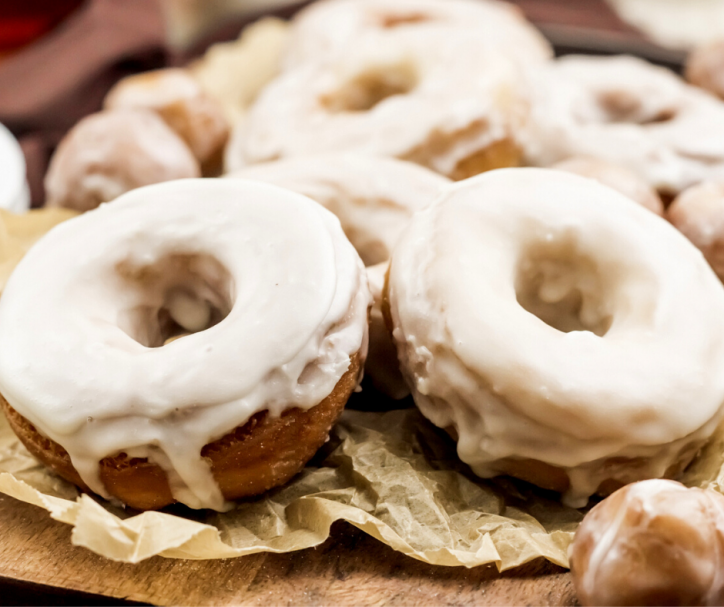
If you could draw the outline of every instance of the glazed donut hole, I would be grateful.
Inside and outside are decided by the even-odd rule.
[[[532,242],[524,249],[518,262],[515,284],[516,298],[521,307],[555,329],[562,332],[587,331],[601,337],[607,333],[613,321],[610,285],[605,276],[603,270],[595,259],[580,249],[575,239],[570,236],[557,239]]]
[[[124,193],[146,185],[200,176],[201,170],[198,162],[182,139],[154,112],[142,109],[118,109],[99,112],[86,117],[77,123],[66,135],[60,143],[51,160],[44,182],[46,193],[46,206],[71,208],[80,211],[92,210],[105,202],[110,202]]]
[[[205,175],[212,176],[218,173],[222,151],[229,134],[229,127],[221,106],[214,98],[207,94],[189,71],[181,68],[167,68],[126,77],[114,86],[103,101],[106,110],[131,109],[142,109],[156,112],[166,123],[187,145],[202,167]]]
[[[355,75],[342,84],[339,88],[320,97],[320,104],[328,111],[332,113],[351,112],[365,112],[371,110],[390,97],[407,94],[413,91],[419,82],[419,74],[413,62],[401,62],[383,66],[372,67]]]
[[[679,483],[666,480],[649,480],[627,485],[593,508],[585,517],[577,532],[569,553],[573,580],[582,605],[720,605],[724,595],[724,589],[721,576],[722,520],[724,516],[724,497],[717,492],[695,488],[688,489]]]
[[[667,219],[695,245],[702,253],[720,280],[724,280],[724,182],[705,182],[685,190],[677,197],[667,211]]]
[[[132,304],[119,312],[118,325],[127,334],[141,345],[152,348],[161,347],[176,339],[211,328],[223,320],[229,313],[233,305],[233,281],[228,270],[211,255],[200,254],[175,254],[166,256],[149,265],[137,265],[127,260],[117,265],[116,270],[128,292],[133,293]]]

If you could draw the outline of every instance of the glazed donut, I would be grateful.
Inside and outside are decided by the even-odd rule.
[[[358,43],[359,38],[371,31],[386,33],[391,36],[400,31],[418,30],[423,36],[427,30],[444,29],[452,40],[461,29],[474,29],[479,36],[509,55],[514,55],[526,61],[544,61],[554,56],[550,44],[524,17],[521,10],[511,4],[490,0],[396,0],[322,0],[313,4],[299,12],[294,19],[283,63],[286,69],[325,59]]]
[[[167,181],[200,176],[200,167],[188,147],[166,124],[159,116],[149,110],[116,110],[97,113],[83,119],[64,137],[52,158],[45,180],[46,207],[64,207],[82,211],[94,209],[102,203],[111,201],[126,192],[142,186]]]
[[[696,88],[688,85],[670,71],[631,57],[611,57],[567,56],[532,74],[534,91],[529,123],[523,134],[526,164],[548,167],[571,156],[584,156],[614,163],[630,169],[663,195],[670,199],[686,188],[705,180],[724,177],[724,104]]]
[[[329,431],[359,379],[366,352],[369,293],[362,263],[332,214],[304,196],[248,180],[179,180],[135,190],[117,201],[58,226],[33,247],[14,271],[0,301],[0,389],[10,424],[30,451],[68,481],[139,509],[157,509],[175,500],[194,508],[226,509],[226,501],[259,493],[290,479],[327,439]],[[168,338],[180,333],[192,333],[170,342]]]
[[[179,68],[170,68],[138,74],[124,78],[111,89],[103,102],[106,110],[125,109],[146,109],[156,112],[168,125],[172,130],[184,140],[202,166],[221,165],[222,152],[229,134],[229,127],[220,104],[205,92],[189,71]]]
[[[724,290],[697,250],[669,224],[613,190],[590,180],[560,171],[540,169],[498,170],[453,186],[429,208],[417,213],[393,252],[385,298],[385,311],[397,345],[401,368],[421,412],[436,425],[458,437],[458,456],[483,478],[505,473],[563,493],[565,503],[580,508],[596,491],[605,493],[625,482],[678,474],[715,430],[722,417],[724,402]]]
[[[665,480],[648,480],[624,487],[596,506],[586,515],[577,532],[570,550],[570,563],[578,597],[583,605],[721,605],[724,599],[724,496],[712,490],[688,489],[679,483]]]
[[[284,73],[266,87],[232,137],[225,156],[227,171],[237,170],[247,165],[288,157],[348,151],[372,155],[394,157],[415,162],[454,179],[461,179],[491,168],[516,165],[521,157],[515,137],[522,126],[528,108],[524,98],[525,83],[516,65],[490,50],[474,31],[464,30],[452,37],[449,31],[434,31],[422,36],[413,32],[399,31],[392,37],[371,33],[360,39],[358,44],[335,56],[333,60],[308,64]]]
[[[724,41],[720,40],[697,48],[690,54],[687,60],[685,72],[686,79],[692,84],[706,90],[724,100]]]
[[[26,178],[26,169],[24,155],[17,141],[9,131],[0,122],[0,167],[2,167],[2,177],[0,181],[0,208],[19,213],[28,210],[30,206],[30,193]]]
[[[450,183],[447,179],[420,166],[390,158],[373,157],[351,154],[340,154],[293,158],[248,167],[228,176],[264,181],[305,195],[320,203],[337,216],[345,233],[368,267],[368,277],[374,301],[370,316],[370,348],[365,367],[365,371],[377,389],[395,399],[405,398],[409,392],[399,372],[395,350],[383,321],[380,305],[385,271],[394,246],[415,212],[425,207]]]
[[[451,181],[418,165],[389,158],[344,153],[292,158],[254,165],[227,175],[227,177],[251,179],[268,183],[305,195],[319,203],[337,216],[346,235],[356,249],[366,266],[374,265],[388,260],[399,237],[415,212],[427,206]]]
[[[552,168],[569,172],[593,179],[616,190],[644,207],[660,216],[664,214],[663,204],[658,194],[645,180],[626,168],[606,161],[583,157],[574,157],[555,164]]]
[[[719,278],[724,281],[724,182],[706,182],[688,189],[678,196],[667,211],[667,218],[678,229],[701,251]]]

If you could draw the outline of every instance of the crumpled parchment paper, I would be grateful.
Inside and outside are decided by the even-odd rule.
[[[49,208],[45,209],[34,210],[21,214],[16,214],[0,208],[0,292],[2,291],[11,273],[25,254],[36,241],[56,225],[76,216],[78,212],[62,208]]]
[[[114,560],[135,563],[155,555],[173,558],[202,559],[235,557],[258,552],[286,552],[315,546],[327,539],[332,522],[345,520],[399,551],[430,564],[471,567],[494,562],[501,571],[541,557],[561,566],[567,566],[567,549],[583,513],[557,503],[555,496],[510,479],[479,480],[457,460],[454,443],[412,408],[384,413],[346,410],[329,443],[307,467],[287,485],[254,500],[242,502],[231,512],[192,511],[178,506],[163,512],[134,513],[81,493],[51,473],[28,454],[0,415],[0,492],[47,509],[52,518],[73,525],[72,542]],[[722,491],[724,484],[724,435],[720,432],[685,473],[684,484]]]
[[[566,549],[582,515],[524,484],[505,479],[485,482],[475,478],[456,458],[454,442],[424,419],[415,408],[383,413],[346,410],[329,443],[292,482],[259,498],[241,503],[231,512],[192,511],[178,506],[163,512],[131,513],[98,499],[83,495],[39,464],[16,439],[4,418],[0,419],[0,492],[47,509],[54,519],[73,525],[72,542],[111,559],[134,563],[155,555],[177,558],[201,559],[235,557],[262,551],[285,552],[315,546],[327,539],[332,522],[344,519],[400,552],[432,564],[475,566],[494,562],[502,571],[542,556],[559,565],[567,566]]]

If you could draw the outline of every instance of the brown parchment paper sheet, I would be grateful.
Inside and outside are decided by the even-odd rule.
[[[566,549],[582,515],[507,479],[488,482],[476,480],[457,460],[453,443],[413,408],[385,413],[346,411],[327,445],[306,469],[285,486],[224,514],[173,507],[171,511],[134,514],[82,494],[37,463],[17,441],[4,418],[0,421],[0,492],[47,509],[54,519],[73,525],[72,542],[115,560],[135,563],[152,556],[199,559],[235,557],[262,551],[285,552],[315,546],[327,539],[332,522],[344,519],[400,552],[432,564],[474,566],[494,562],[502,569],[511,568],[541,556],[557,564],[566,566]]]
[[[0,208],[0,291],[1,293],[11,273],[22,258],[35,242],[53,227],[58,224],[77,215],[76,211],[60,208],[49,208],[40,210],[32,210],[23,214],[16,214]]]
[[[583,515],[580,511],[560,505],[555,496],[507,478],[484,481],[477,478],[457,459],[454,442],[413,408],[389,412],[345,411],[328,442],[307,467],[287,485],[258,498],[240,503],[229,513],[190,510],[177,505],[162,512],[135,513],[82,493],[41,466],[24,448],[0,414],[0,492],[46,509],[52,518],[73,526],[72,542],[113,560],[135,563],[156,555],[172,558],[203,559],[236,557],[258,552],[289,552],[319,545],[328,537],[331,523],[344,519],[396,550],[431,564],[472,567],[494,562],[501,571],[541,557],[561,566],[567,566],[567,548]],[[43,209],[21,217],[0,212],[0,268],[10,270],[28,247],[45,231],[73,214]],[[719,432],[685,473],[684,483],[722,491],[724,485],[724,434]]]

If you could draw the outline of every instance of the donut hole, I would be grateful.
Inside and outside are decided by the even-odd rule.
[[[597,100],[598,106],[604,118],[604,122],[611,123],[629,123],[643,126],[668,122],[677,117],[677,108],[669,107],[647,107],[639,97],[628,91],[618,90],[600,91]]]
[[[323,95],[320,100],[323,107],[331,113],[354,112],[361,112],[370,111],[386,99],[394,96],[408,94],[417,86],[419,78],[415,68],[409,61],[397,64],[387,65],[367,70],[346,81],[341,87],[330,93]]]
[[[119,313],[118,326],[138,343],[149,348],[161,347],[187,335],[206,330],[222,321],[230,312],[232,305],[232,280],[230,274],[223,265],[211,256],[203,254],[178,254],[166,256],[151,264],[139,266],[128,261],[118,265],[116,269],[133,294],[130,299],[134,302]]]
[[[379,26],[384,29],[394,29],[401,26],[416,25],[436,20],[430,15],[422,13],[399,13],[397,14],[389,14],[381,16],[379,22]]]
[[[515,286],[517,300],[521,307],[548,325],[561,332],[586,331],[602,337],[608,332],[613,319],[602,272],[595,260],[584,252],[573,238],[547,240],[530,246],[521,257],[518,264]]]

